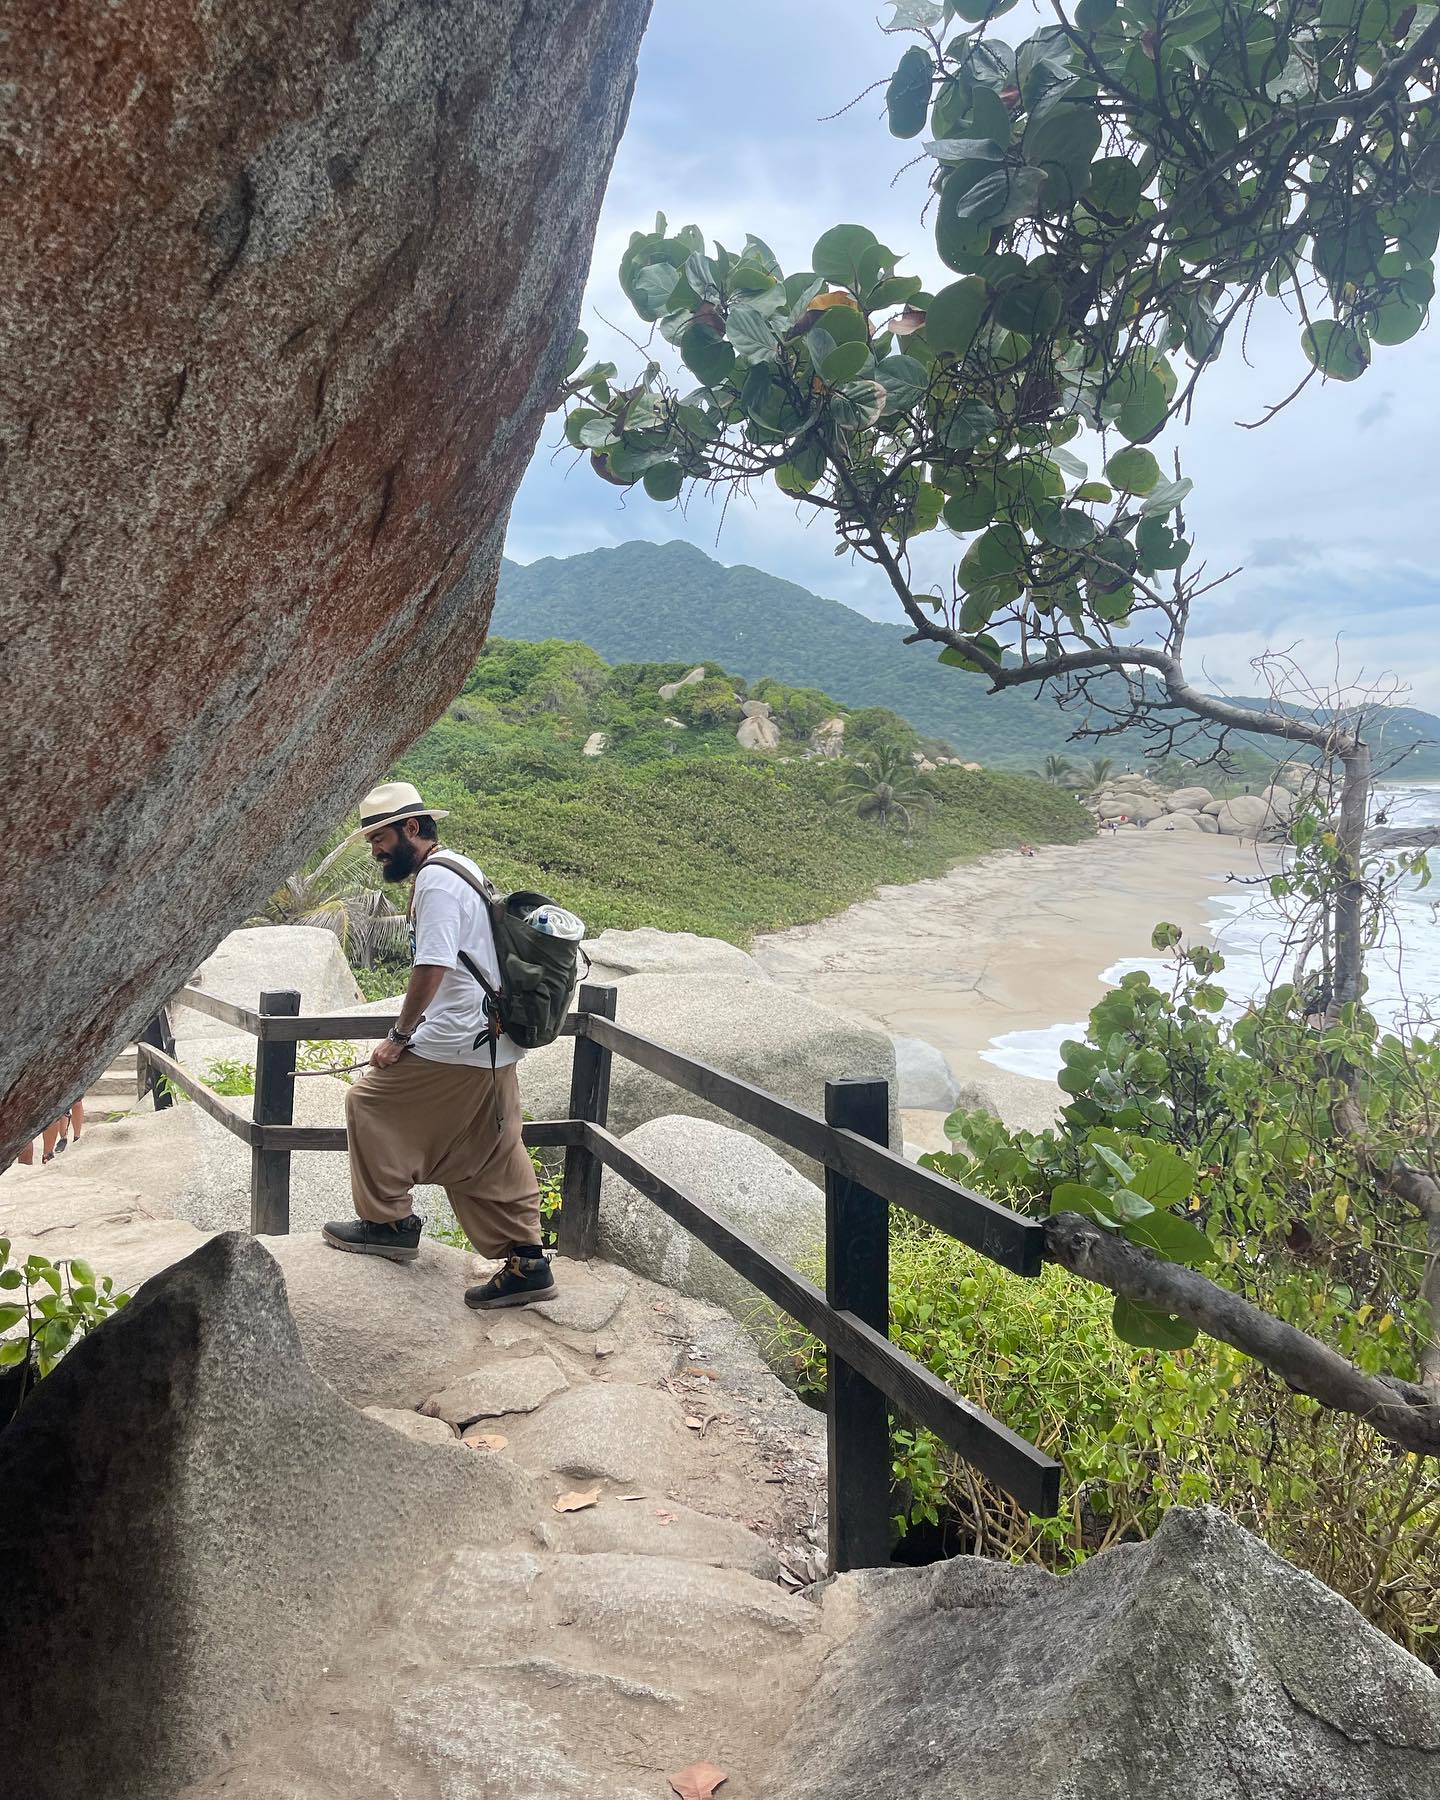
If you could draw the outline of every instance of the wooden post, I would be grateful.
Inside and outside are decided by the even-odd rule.
[[[830,1349],[828,1361],[828,1532],[830,1573],[888,1564],[893,1544],[891,1454],[887,1397]],[[826,1168],[826,1287],[828,1303],[889,1336],[888,1202],[863,1185]],[[826,1123],[889,1146],[889,1084],[883,1080],[841,1080],[825,1084]]]
[[[566,1148],[562,1182],[562,1200],[556,1245],[563,1256],[584,1260],[594,1255],[598,1239],[599,1203],[602,1166],[599,1159],[584,1145],[573,1145]],[[578,1032],[575,1037],[569,1117],[603,1126],[607,1124],[612,1052]],[[616,1011],[616,991],[613,986],[581,985],[575,1011],[613,1019]]]
[[[161,1007],[138,1036],[137,1043],[149,1044],[171,1058],[175,1056],[175,1047],[167,1010]],[[162,1078],[141,1059],[137,1066],[137,1098],[141,1097],[148,1088],[152,1095],[155,1111],[163,1110],[174,1105],[174,1097]]]
[[[253,1118],[260,1125],[288,1125],[293,1122],[294,1080],[298,1046],[295,1041],[258,1039],[257,1052]],[[252,1149],[251,1182],[251,1234],[284,1235],[290,1231],[290,1151],[256,1147]],[[300,993],[291,990],[262,992],[259,1002],[260,1014],[295,1016],[300,1012]]]

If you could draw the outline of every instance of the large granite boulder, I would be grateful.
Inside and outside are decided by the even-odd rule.
[[[1164,803],[1168,811],[1196,811],[1213,801],[1213,796],[1209,789],[1202,786],[1191,786],[1174,790],[1167,795]]]
[[[414,1442],[348,1406],[310,1370],[288,1309],[281,1271],[260,1244],[236,1232],[218,1237],[154,1279],[41,1383],[0,1437],[0,1565],[5,1571],[5,1628],[0,1634],[0,1692],[5,1693],[5,1780],[14,1793],[167,1796],[205,1771],[263,1711],[314,1682],[380,1603],[419,1578],[437,1543],[508,1544],[536,1511],[529,1479],[509,1464]]]
[[[770,1091],[813,1112],[823,1113],[825,1081],[846,1078],[881,1078],[891,1083],[891,1144],[900,1147],[899,1111],[894,1089],[895,1057],[891,1039],[880,1029],[763,980],[717,979],[713,974],[669,975],[636,975],[617,984],[617,1022],[672,1048]],[[610,1129],[620,1136],[651,1119],[678,1113],[703,1118],[763,1137],[722,1110],[617,1055],[612,1060],[609,1112]],[[524,1108],[536,1119],[568,1117],[573,1040],[565,1038],[527,1055],[520,1065],[519,1078]],[[813,1179],[820,1179],[819,1166],[796,1151],[776,1145],[787,1161]]]
[[[788,1735],[768,1800],[904,1800],[944,1794],[974,1800],[1430,1800],[1440,1789],[1440,1680],[1313,1577],[1300,1573],[1219,1512],[1174,1509],[1148,1544],[1113,1548],[1061,1580],[1034,1568],[963,1557],[922,1570],[844,1577],[826,1594],[825,1609],[859,1607],[864,1623],[829,1660]]]
[[[12,694],[4,745],[8,830],[28,847],[25,874],[0,897],[0,939],[24,1024],[0,1043],[0,1162],[91,1080],[230,928],[254,909],[452,698],[484,639],[509,506],[567,362],[603,187],[624,119],[648,0],[325,0],[137,9],[18,0],[6,12],[6,156],[0,164],[0,263],[6,271],[0,410],[7,501],[0,511],[0,626]]]
[[[635,974],[711,974],[717,979],[763,979],[763,973],[753,957],[729,942],[685,931],[669,932],[650,927],[605,930],[584,944],[593,968],[583,979],[591,984],[609,984]]]
[[[1273,823],[1275,818],[1266,800],[1259,796],[1241,795],[1219,803],[1213,813],[1220,833],[1248,839],[1257,839],[1263,834],[1268,824]]]
[[[767,716],[746,716],[736,731],[736,742],[743,749],[769,752],[778,748],[781,742],[780,728],[773,719]]]
[[[336,935],[326,929],[298,926],[249,927],[229,933],[195,973],[195,986],[226,1001],[257,1011],[262,992],[294,990],[301,994],[301,1012],[311,1014],[335,1013],[362,1003],[364,998]],[[216,1017],[179,1004],[170,1010],[179,1059],[201,1070],[207,1061],[223,1055],[255,1062],[256,1040]]]
[[[892,1038],[895,1054],[898,1103],[902,1109],[950,1112],[958,1103],[960,1086],[943,1053],[926,1041],[918,1038],[898,1035]]]
[[[767,1146],[735,1129],[692,1117],[672,1115],[651,1120],[627,1135],[625,1146],[662,1176],[796,1270],[814,1280],[824,1261],[825,1199],[820,1190]],[[599,1254],[688,1297],[720,1306],[751,1329],[764,1350],[777,1314],[756,1288],[612,1170],[602,1180]]]

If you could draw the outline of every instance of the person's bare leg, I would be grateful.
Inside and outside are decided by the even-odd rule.
[[[66,1121],[63,1116],[45,1128],[42,1134],[42,1161],[47,1162],[52,1159],[55,1151],[55,1146],[62,1133]]]
[[[34,1141],[30,1139],[17,1153],[17,1161],[24,1165],[33,1166],[34,1160]]]
[[[70,1110],[71,1135],[77,1145],[80,1139],[84,1123],[84,1108],[83,1099],[76,1101]]]

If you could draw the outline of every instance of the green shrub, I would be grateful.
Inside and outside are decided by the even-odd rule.
[[[18,1383],[6,1396],[12,1412],[33,1382],[46,1376],[73,1345],[127,1301],[129,1295],[116,1292],[111,1276],[99,1276],[78,1256],[53,1262],[38,1254],[12,1260],[12,1241],[0,1237],[0,1370],[20,1370]]]

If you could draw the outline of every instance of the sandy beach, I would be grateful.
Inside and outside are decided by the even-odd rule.
[[[976,1084],[1008,1122],[1036,1129],[1052,1120],[1060,1095],[1054,1084],[998,1069],[980,1055],[995,1036],[1084,1019],[1102,993],[1101,973],[1123,958],[1151,955],[1150,931],[1162,918],[1199,937],[1214,910],[1207,902],[1233,881],[1256,881],[1278,866],[1277,850],[1226,837],[1132,830],[1070,846],[1038,846],[1032,858],[1010,851],[959,866],[940,879],[885,889],[828,920],[762,936],[753,951],[772,978],[824,1003],[872,1017],[893,1033],[923,1038],[944,1052],[961,1084]],[[926,1148],[943,1147],[939,1115],[906,1115],[906,1137]]]

